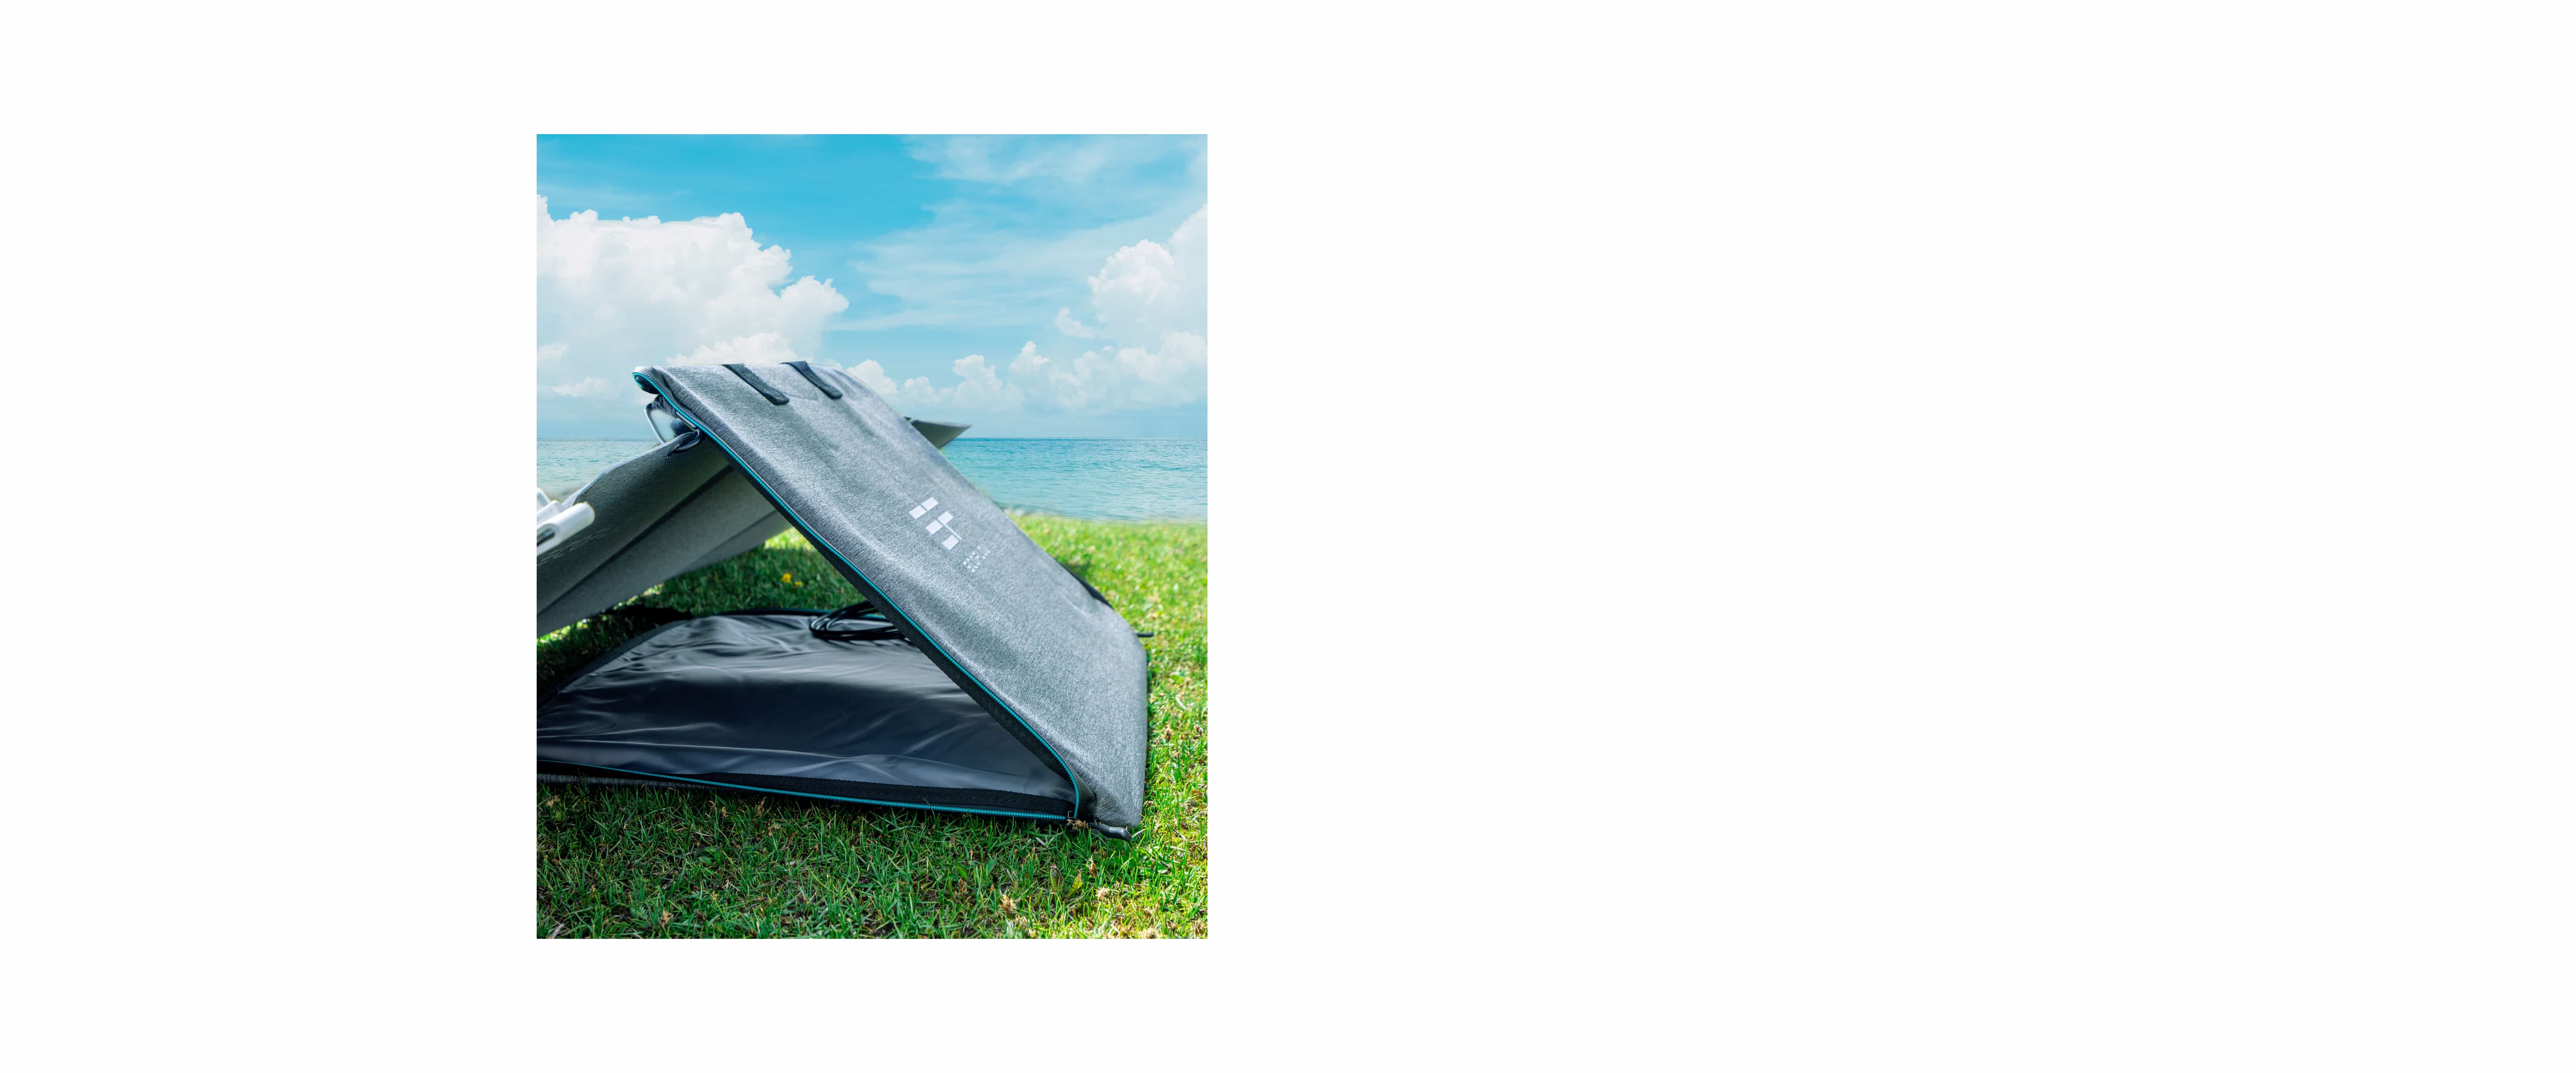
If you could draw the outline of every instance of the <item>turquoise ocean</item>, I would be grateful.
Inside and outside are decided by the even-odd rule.
[[[1205,521],[1206,515],[1206,441],[1202,439],[961,439],[949,443],[943,454],[980,489],[1002,506],[1088,519]],[[553,498],[564,498],[606,467],[660,445],[650,440],[537,440],[537,486]]]

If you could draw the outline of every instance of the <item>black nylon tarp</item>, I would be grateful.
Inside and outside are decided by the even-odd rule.
[[[588,667],[539,705],[539,762],[753,789],[803,788],[819,796],[1063,818],[1072,815],[1072,786],[998,724],[916,648],[902,640],[823,640],[808,630],[809,614],[737,614],[687,620],[659,628]]]

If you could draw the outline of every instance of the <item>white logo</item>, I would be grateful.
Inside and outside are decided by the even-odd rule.
[[[961,536],[948,523],[954,518],[952,513],[943,511],[926,525],[926,532],[936,538],[945,528],[948,534],[939,542],[944,549],[954,549]],[[929,511],[938,507],[938,501],[934,498],[927,498],[909,512],[914,520],[920,519]]]

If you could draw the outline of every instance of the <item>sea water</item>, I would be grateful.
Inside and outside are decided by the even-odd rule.
[[[561,500],[585,484],[599,472],[619,462],[660,446],[651,439],[625,440],[538,439],[537,444],[537,486],[551,498]]]
[[[1202,439],[1027,439],[963,438],[951,442],[943,452],[975,485],[1002,506],[1088,519],[1204,521],[1206,517],[1206,441]],[[537,484],[557,500],[575,491],[604,468],[660,445],[650,440],[541,440],[537,441]]]

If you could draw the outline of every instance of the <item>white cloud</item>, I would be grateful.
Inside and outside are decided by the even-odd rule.
[[[1130,342],[1158,340],[1169,331],[1205,331],[1205,257],[1206,209],[1202,207],[1177,228],[1168,247],[1149,241],[1121,248],[1088,281],[1104,337]]]
[[[561,417],[621,417],[640,398],[628,374],[639,365],[787,361],[817,353],[824,324],[850,304],[830,283],[806,276],[791,283],[791,252],[782,246],[761,247],[741,214],[668,222],[653,217],[607,221],[588,211],[553,220],[544,197],[537,198],[537,209],[541,413]]]
[[[674,365],[773,364],[800,360],[800,355],[784,335],[778,332],[764,332],[753,335],[735,338],[710,346],[702,345],[690,353],[667,362]]]
[[[790,250],[759,245],[741,214],[668,222],[653,218],[601,221],[593,211],[553,220],[543,197],[538,198],[539,377],[541,417],[625,420],[642,397],[628,375],[639,364],[775,363],[817,356],[822,331],[850,302],[827,281],[792,277]],[[922,320],[983,319],[984,315],[938,299],[952,287],[968,292],[995,273],[1055,288],[1088,287],[1088,308],[1060,305],[1053,323],[1065,336],[1101,344],[1076,356],[1042,355],[1032,340],[1004,363],[973,353],[954,362],[945,387],[919,376],[898,383],[874,360],[847,371],[911,414],[1028,412],[1094,415],[1202,402],[1206,389],[1206,211],[1203,205],[1174,226],[1172,213],[1155,213],[1171,229],[1168,239],[1115,246],[1114,229],[1134,236],[1137,221],[1014,249],[994,234],[967,248],[940,248],[935,238],[969,238],[968,232],[931,228],[873,248],[879,268],[898,261],[911,270],[895,275]],[[1022,319],[1033,302],[1002,287],[975,300],[1012,307]]]
[[[1204,138],[1195,137],[1146,137],[1117,135],[1029,137],[997,136],[958,136],[912,140],[910,156],[935,166],[936,176],[969,182],[1002,185],[1037,183],[1055,184],[1090,194],[1110,193],[1135,185],[1136,172],[1183,154],[1191,158],[1193,169],[1203,168]]]
[[[854,294],[864,290],[860,313],[830,325],[831,330],[864,331],[929,326],[1021,332],[1050,305],[1065,307],[1081,294],[1083,277],[1101,266],[1104,255],[1142,235],[1165,235],[1205,199],[1204,136],[1123,136],[955,137],[907,139],[912,157],[933,166],[935,176],[963,185],[958,196],[930,205],[927,223],[870,239],[856,246],[848,266]],[[1106,222],[1069,231],[1050,222],[1077,220]]]
[[[1067,336],[1105,339],[1111,344],[1066,360],[1039,354],[1035,341],[1026,343],[1006,367],[998,370],[981,355],[969,355],[952,366],[958,382],[942,389],[921,376],[896,384],[875,361],[862,362],[852,375],[908,413],[934,417],[930,411],[1042,412],[1092,414],[1183,405],[1204,400],[1206,388],[1206,212],[1204,205],[1178,226],[1168,244],[1145,241],[1117,249],[1088,280],[1096,323],[1075,321],[1069,307],[1059,308],[1055,326]]]
[[[1084,275],[1101,266],[1103,255],[1139,233],[1152,234],[1176,226],[1181,216],[1174,206],[1111,223],[1034,240],[1021,222],[995,218],[991,206],[962,201],[934,207],[934,220],[926,225],[882,236],[859,245],[847,267],[878,300],[869,312],[832,323],[831,330],[866,331],[930,325],[976,329],[1023,328],[1047,305],[1062,305],[1080,292]]]
[[[899,387],[884,371],[880,363],[872,359],[861,362],[858,366],[844,370],[864,385],[882,396],[894,399],[899,391]]]

